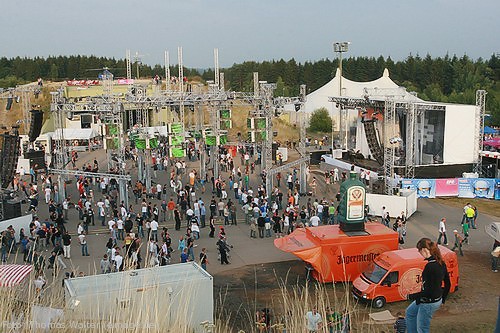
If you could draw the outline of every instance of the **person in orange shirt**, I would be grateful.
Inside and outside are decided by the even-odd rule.
[[[167,202],[168,216],[168,220],[171,221],[174,219],[174,211],[176,207],[176,205],[171,196],[170,199],[168,203]]]

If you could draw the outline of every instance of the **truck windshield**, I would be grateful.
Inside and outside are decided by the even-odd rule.
[[[375,263],[372,263],[363,273],[363,274],[367,279],[376,284],[380,282],[382,278],[386,275],[387,272],[388,271]]]

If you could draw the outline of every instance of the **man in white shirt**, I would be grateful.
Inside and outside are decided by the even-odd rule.
[[[126,219],[128,215],[126,208],[122,205],[121,204],[120,211],[120,212],[122,219]]]
[[[115,267],[116,271],[122,271],[123,269],[122,265],[123,263],[123,257],[119,254],[121,253],[117,252],[116,253],[114,257]]]
[[[66,197],[63,201],[62,206],[64,215],[64,219],[66,220],[68,219],[68,215],[69,205],[68,200]]]
[[[158,240],[158,235],[157,237],[158,232],[158,228],[159,226],[157,221],[153,220],[152,220],[150,224],[151,232],[151,236],[150,238],[155,240],[153,241],[157,242]]]
[[[235,193],[235,199],[238,199],[238,191],[239,185],[237,181],[235,181],[233,185],[234,195]]]
[[[89,256],[86,237],[84,230],[80,235],[79,233],[78,239],[81,246],[82,254],[82,256]]]
[[[318,202],[318,204],[316,208],[317,213],[317,217],[318,216],[321,221],[322,219],[323,211],[324,207],[322,203],[320,202]]]
[[[117,236],[118,240],[124,240],[124,223],[122,219],[120,218],[118,218],[116,222],[118,231],[118,235]]]
[[[312,227],[316,227],[319,226],[320,218],[317,216],[315,215],[310,218],[310,224]]]
[[[79,235],[83,233],[84,229],[81,223],[79,223],[77,229],[77,234]]]
[[[24,177],[26,173],[25,169],[21,166],[20,169],[19,173],[21,181],[22,179],[23,181],[23,177]]]
[[[306,327],[309,333],[313,333],[320,332],[322,325],[322,320],[321,316],[314,307],[311,311],[307,312],[306,315],[307,322]]]
[[[339,180],[339,172],[338,168],[334,168],[334,183],[338,182]]]
[[[365,179],[366,175],[365,171],[363,170],[365,169],[361,169],[360,176],[360,180],[366,185]]]
[[[441,239],[444,238],[444,245],[448,245],[446,231],[446,218],[444,217],[440,220],[439,227],[439,235],[438,239],[437,244],[441,244]]]
[[[159,200],[161,200],[162,188],[163,188],[161,184],[159,183],[158,182],[156,186],[157,198]]]
[[[35,231],[36,231],[40,230],[41,226],[40,222],[39,221],[38,216],[36,219],[35,217],[34,223],[35,227]]]
[[[46,204],[48,204],[51,198],[51,193],[52,191],[50,187],[46,187],[45,190],[45,198]]]
[[[112,219],[108,221],[108,226],[111,233],[113,229],[113,228],[116,223],[114,219]]]

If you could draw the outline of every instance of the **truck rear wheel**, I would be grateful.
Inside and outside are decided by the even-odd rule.
[[[386,303],[386,299],[384,297],[380,296],[381,297],[376,297],[372,302],[372,306],[375,308],[383,308]]]

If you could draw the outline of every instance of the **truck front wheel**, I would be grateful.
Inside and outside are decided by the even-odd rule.
[[[381,297],[376,297],[372,302],[372,306],[375,308],[383,308],[386,303],[386,299],[384,297],[380,296]]]

